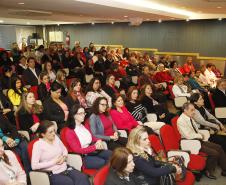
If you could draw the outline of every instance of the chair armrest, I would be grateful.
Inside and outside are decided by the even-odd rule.
[[[148,113],[147,116],[147,120],[150,122],[156,122],[157,120],[157,115],[154,113]]]
[[[22,130],[18,130],[18,133],[25,137],[26,137],[27,140],[30,141],[30,137],[28,131]]]
[[[80,171],[81,171],[81,170],[82,164],[83,166],[82,158],[79,154],[75,154],[69,153],[67,157],[67,164],[71,166]]]
[[[38,171],[31,171],[29,174],[31,182],[32,185],[50,185],[49,176],[47,172],[40,171],[36,170]]]
[[[184,151],[178,150],[171,150],[167,152],[167,157],[169,158],[173,156],[182,156],[184,159],[184,164],[186,168],[189,162],[190,162],[190,158],[189,153]]]
[[[123,137],[127,138],[128,136],[126,131],[124,130],[118,130],[119,133],[121,137]]]
[[[191,152],[191,154],[198,154],[200,149],[201,149],[201,142],[198,140],[194,140],[182,139],[180,142],[180,146],[183,151],[184,151],[186,150]]]
[[[226,107],[219,107],[215,108],[215,114],[216,118],[226,118]]]
[[[187,97],[183,96],[179,97],[175,97],[174,99],[174,103],[177,108],[181,108],[184,104],[185,103],[187,102]]]

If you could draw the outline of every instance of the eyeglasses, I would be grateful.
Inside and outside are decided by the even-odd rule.
[[[102,103],[98,104],[102,106],[107,106],[109,104],[100,104]]]

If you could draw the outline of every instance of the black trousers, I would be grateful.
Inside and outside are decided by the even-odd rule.
[[[219,144],[223,149],[225,153],[226,151],[226,136],[222,135],[218,135],[214,134],[215,135],[211,135],[209,139],[209,141],[214,143]]]
[[[119,147],[125,147],[127,143],[127,141],[128,139],[124,137],[118,137],[120,138],[116,141],[112,141],[114,140],[107,141],[107,143],[108,149],[113,151],[115,149]]]

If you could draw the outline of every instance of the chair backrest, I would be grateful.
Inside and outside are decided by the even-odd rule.
[[[164,152],[164,148],[163,145],[160,140],[158,136],[154,134],[150,134],[152,135],[149,135],[149,140],[151,144],[152,149],[156,152],[154,153],[160,153],[158,152],[162,151]]]
[[[215,110],[215,104],[213,99],[213,95],[214,94],[210,93],[208,95],[209,100],[212,110],[213,113]]]
[[[175,106],[178,108],[182,108],[185,102],[186,104],[187,100],[188,102],[187,97],[183,96],[179,97],[175,97],[174,100]]]
[[[31,162],[32,156],[32,152],[34,143],[40,139],[38,138],[36,139],[35,139],[29,142],[28,145],[27,149],[28,151],[29,159]]]
[[[170,98],[173,99],[175,98],[175,96],[172,89],[173,87],[173,85],[168,85],[168,89],[170,94]]]
[[[70,153],[70,148],[66,140],[66,137],[65,137],[67,129],[70,129],[67,127],[65,127],[61,129],[60,136],[62,142],[65,146]]]
[[[181,135],[178,130],[177,123],[177,119],[178,121],[179,116],[174,117],[171,121],[171,124],[174,130],[176,136],[178,140],[181,140]]]
[[[179,141],[176,136],[176,135],[172,126],[168,125],[163,125],[165,126],[162,126],[160,130],[160,134],[162,141],[163,144],[166,152],[170,151],[171,150],[178,150],[179,148]]]
[[[94,185],[104,185],[109,171],[109,165],[107,165],[105,166],[98,171],[94,178]]]
[[[35,99],[38,100],[39,99],[38,94],[38,86],[31,86],[29,90],[30,92],[34,93]]]
[[[226,107],[219,107],[215,108],[215,114],[216,118],[218,118],[223,119],[221,118],[225,119],[226,117]]]

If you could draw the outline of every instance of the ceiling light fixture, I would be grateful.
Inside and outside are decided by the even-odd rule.
[[[111,23],[112,24],[114,24],[113,20]]]
[[[19,2],[18,5],[24,5],[26,3],[22,2]]]
[[[30,22],[25,23],[28,25],[30,25]]]
[[[149,19],[149,18],[145,20],[147,21],[151,20]]]
[[[220,9],[223,7],[219,6],[216,8]]]
[[[60,26],[59,22],[57,25],[58,26]]]
[[[221,16],[220,18],[218,18],[219,21],[223,21],[222,20]]]
[[[129,16],[125,15],[124,18],[127,18]]]
[[[188,22],[191,20],[189,18],[185,20]]]
[[[160,23],[162,23],[162,20],[160,19],[157,21]]]
[[[93,22],[90,24],[95,25],[95,23]]]
[[[2,20],[0,20],[0,23],[4,23],[4,21]]]

